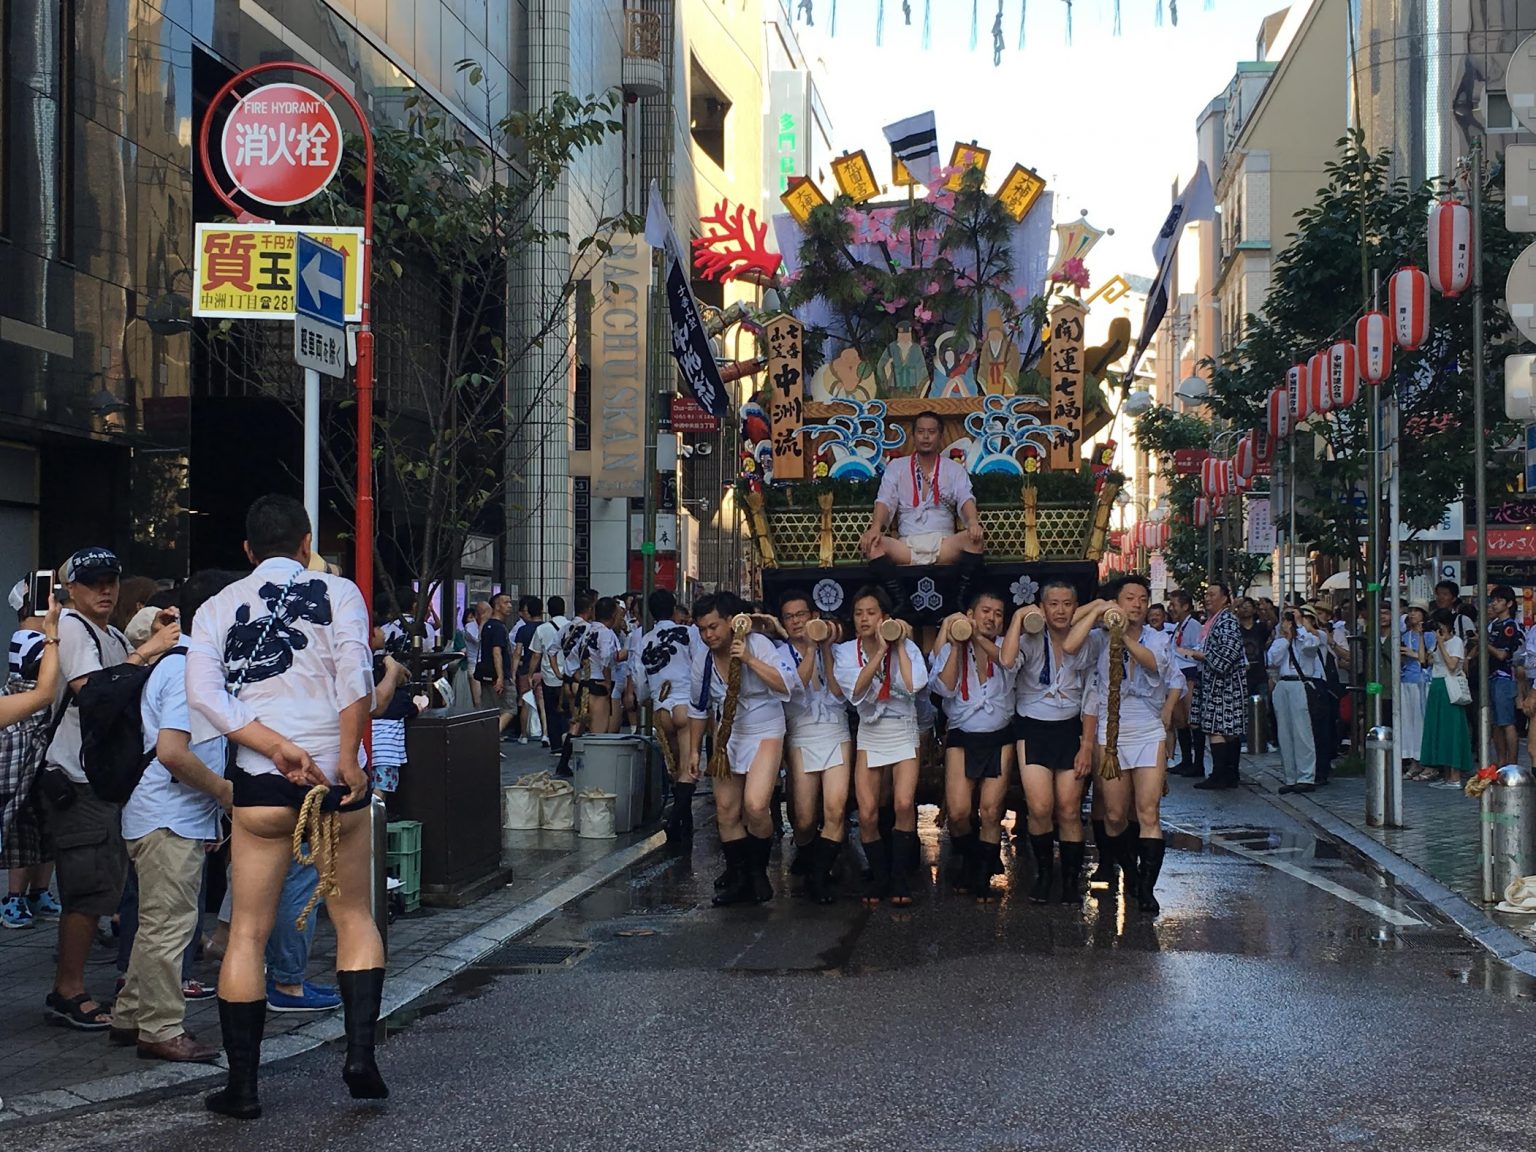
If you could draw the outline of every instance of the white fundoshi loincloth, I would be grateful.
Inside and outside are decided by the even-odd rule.
[[[784,736],[783,729],[759,731],[733,731],[727,745],[727,754],[732,775],[747,775],[752,766],[760,746],[766,740],[782,741]]]
[[[809,723],[793,726],[788,732],[787,745],[800,753],[802,771],[810,773],[825,771],[843,762],[843,747],[851,738],[846,722],[835,722]]]
[[[917,758],[919,740],[915,717],[897,717],[875,721],[864,721],[860,724],[857,739],[857,751],[865,755],[867,768],[881,767]]]

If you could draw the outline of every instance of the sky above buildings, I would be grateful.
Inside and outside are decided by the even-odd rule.
[[[837,0],[835,36],[831,34],[832,0],[814,0],[815,28],[796,22],[803,46],[824,63],[825,94],[838,150],[866,149],[879,174],[889,167],[882,125],[931,108],[935,113],[944,161],[954,140],[974,141],[993,150],[989,169],[999,180],[1016,161],[1037,170],[1057,193],[1057,221],[1087,210],[1092,225],[1116,230],[1088,258],[1095,284],[1114,273],[1152,275],[1151,244],[1171,202],[1174,181],[1183,182],[1195,168],[1195,118],[1231,81],[1237,61],[1254,59],[1261,20],[1286,5],[1274,0],[1191,0],[1179,5],[1179,26],[1154,21],[1159,0],[1122,0],[1120,36],[1114,34],[1114,0],[1078,0],[1072,7],[1072,39],[1067,44],[1064,0],[1027,0],[1025,48],[1018,47],[1021,0],[1004,0],[1002,66],[993,67],[992,30],[998,0],[977,0],[977,47],[970,51],[972,3],[965,0],[932,0],[928,48],[922,48],[923,0],[911,0],[912,26],[904,25],[901,0],[884,0],[883,44],[874,44],[878,0]]]

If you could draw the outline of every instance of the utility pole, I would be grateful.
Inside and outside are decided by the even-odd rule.
[[[1379,623],[1381,599],[1382,523],[1381,477],[1382,459],[1382,408],[1379,387],[1368,390],[1367,426],[1369,461],[1367,504],[1366,619],[1368,675],[1365,686],[1367,710],[1366,729],[1381,728],[1384,722],[1382,705],[1383,653]],[[1362,304],[1369,304],[1371,297],[1371,256],[1368,236],[1366,168],[1362,162],[1360,174],[1360,255]]]
[[[1472,243],[1472,327],[1474,454],[1474,498],[1476,505],[1476,621],[1478,628],[1478,766],[1492,764],[1489,686],[1489,662],[1486,636],[1488,601],[1486,425],[1485,408],[1484,286],[1482,228],[1482,141],[1479,136],[1472,139],[1471,168],[1469,172]]]

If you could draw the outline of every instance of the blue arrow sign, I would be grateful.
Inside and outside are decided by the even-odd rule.
[[[346,257],[343,252],[329,247],[301,232],[296,237],[296,258],[297,280],[294,309],[300,314],[339,328],[344,326],[344,290]]]

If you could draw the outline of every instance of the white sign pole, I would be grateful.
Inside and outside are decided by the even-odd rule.
[[[304,505],[312,527],[314,549],[319,547],[320,474],[320,373],[307,367],[304,371],[304,416],[303,469]]]

